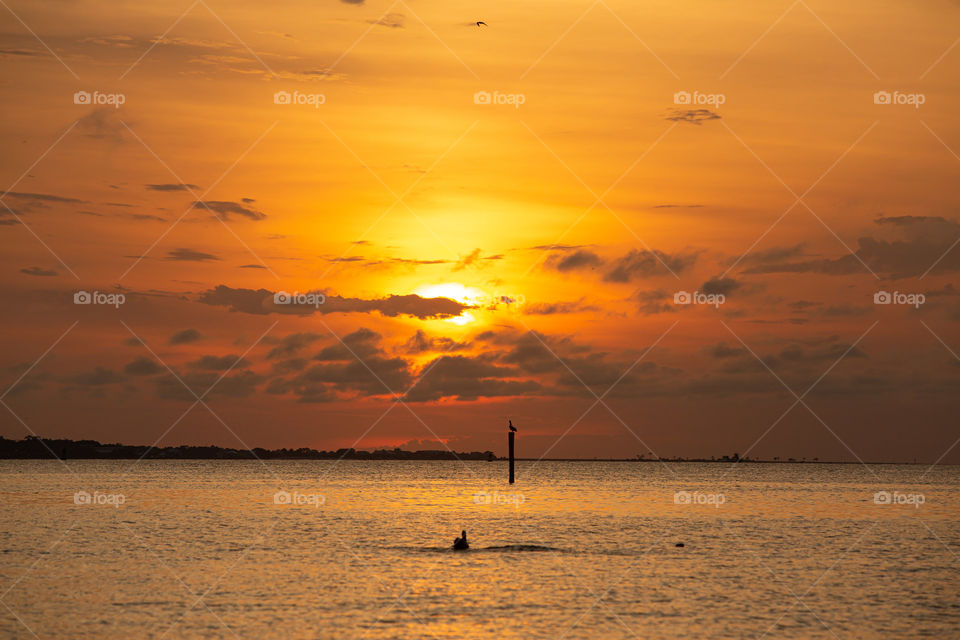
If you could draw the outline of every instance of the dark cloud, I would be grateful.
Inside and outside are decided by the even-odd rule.
[[[603,261],[597,254],[592,251],[585,249],[578,249],[571,252],[550,255],[546,261],[547,266],[561,272],[566,272],[588,268],[595,268],[601,265]]]
[[[301,332],[292,334],[279,339],[264,339],[264,342],[277,345],[267,353],[267,359],[287,357],[294,355],[302,349],[320,338],[320,334],[308,332]]]
[[[671,272],[679,274],[695,263],[698,255],[697,253],[688,253],[671,255],[658,250],[640,250],[633,249],[624,256],[613,261],[610,269],[604,276],[604,280],[610,282],[626,283],[635,279],[665,274]]]
[[[183,261],[189,261],[202,262],[206,261],[221,260],[217,255],[201,252],[187,248],[178,248],[168,252],[166,260]]]
[[[155,380],[157,396],[164,399],[177,400],[189,402],[197,400],[195,396],[219,396],[233,398],[249,397],[256,391],[256,387],[266,380],[265,376],[249,371],[244,371],[228,375],[220,379],[221,374],[214,372],[198,371],[176,376],[162,376]]]
[[[607,261],[592,250],[584,249],[573,249],[575,250],[551,254],[546,261],[546,266],[561,272],[569,272],[604,267],[603,280],[607,282],[625,283],[636,279],[661,275],[672,272],[679,274],[694,264],[698,256],[698,252],[688,252],[672,254],[657,250],[632,250],[620,257]]]
[[[473,307],[447,298],[424,298],[416,294],[402,295],[391,295],[384,298],[372,299],[348,298],[337,296],[326,296],[324,303],[315,305],[294,305],[274,304],[274,292],[264,289],[255,290],[218,285],[215,289],[209,290],[201,295],[199,302],[210,305],[227,307],[233,311],[261,315],[273,313],[297,314],[304,315],[316,313],[324,314],[335,313],[369,313],[376,312],[389,317],[404,315],[416,317],[421,319],[454,317]]]
[[[223,356],[205,355],[197,360],[190,362],[187,366],[196,369],[208,371],[225,371],[234,368],[244,368],[249,365],[243,358],[237,355],[232,354]]]
[[[676,312],[677,308],[673,301],[674,292],[669,292],[664,289],[659,289],[655,290],[639,290],[632,295],[631,299],[637,303],[639,311],[644,315],[653,315],[661,313],[669,313]]]
[[[148,190],[164,192],[179,191],[187,191],[200,188],[197,185],[189,183],[167,183],[163,184],[146,184],[145,186]]]
[[[59,275],[57,271],[51,269],[47,269],[35,266],[31,267],[21,268],[20,272],[27,275],[35,276],[50,277]]]
[[[747,355],[747,350],[742,347],[733,347],[729,346],[725,343],[719,343],[709,348],[708,352],[713,358],[722,359]]]
[[[707,294],[721,294],[725,296],[729,296],[734,291],[741,287],[741,283],[732,278],[726,277],[713,277],[701,285],[700,292]]]
[[[375,357],[380,353],[380,343],[382,336],[374,331],[362,327],[357,330],[343,337],[326,347],[314,356],[314,360],[323,361],[345,361]]]
[[[166,370],[165,368],[152,359],[140,356],[124,366],[123,370],[125,374],[133,376],[140,376],[156,374]]]
[[[92,371],[79,373],[65,378],[65,382],[75,385],[84,386],[100,386],[118,383],[125,380],[124,376],[110,369],[98,366]]]
[[[574,251],[587,248],[589,245],[577,245],[555,244],[553,245],[540,245],[529,247],[530,250],[545,251],[560,251],[565,252]]]
[[[599,312],[600,308],[596,306],[587,304],[582,301],[576,301],[545,303],[529,303],[522,308],[523,313],[529,315],[546,315],[569,314],[585,312]]]
[[[266,218],[266,214],[248,207],[236,202],[228,201],[194,201],[191,206],[195,209],[202,209],[211,211],[218,215],[222,220],[228,220],[230,215],[234,214],[242,216],[252,220],[262,220]]]
[[[405,18],[404,14],[398,13],[389,13],[376,20],[368,20],[368,23],[390,28],[403,28]]]
[[[15,192],[7,191],[2,194],[3,199],[8,197],[23,200],[74,204],[85,203],[89,203],[88,201],[82,200],[76,198],[46,194],[37,193]]]
[[[198,341],[201,337],[200,331],[192,328],[188,328],[175,333],[169,338],[168,343],[172,345],[177,345],[191,343]]]
[[[119,116],[117,107],[105,106],[96,108],[79,119],[76,127],[85,137],[116,142],[122,141],[124,134],[127,130]]]
[[[515,369],[491,363],[484,358],[456,355],[454,356],[442,356],[424,367],[426,372],[413,388],[404,396],[404,400],[410,402],[434,401],[443,398],[453,398],[459,400],[475,400],[481,397],[496,397],[530,395],[543,389],[537,381],[509,379],[520,373]]]
[[[721,119],[720,115],[708,109],[688,109],[684,110],[674,109],[664,118],[669,121],[682,122],[700,126],[703,122],[711,120]]]
[[[0,49],[0,56],[7,57],[35,57],[44,55],[42,51],[37,50],[21,49]]]
[[[402,345],[402,350],[406,353],[412,354],[430,352],[444,352],[455,351],[469,348],[469,343],[465,342],[458,342],[446,337],[434,337],[428,336],[423,330],[417,330],[415,334]]]
[[[960,236],[960,223],[937,216],[897,216],[877,218],[874,223],[887,237],[864,236],[857,239],[857,247],[853,254],[848,254],[835,258],[815,258],[804,260],[789,260],[790,256],[769,256],[752,259],[743,273],[760,274],[783,273],[817,273],[827,275],[843,275],[867,272],[865,265],[874,272],[895,279],[922,275],[936,263],[934,271],[947,272],[960,270],[960,253],[953,245]]]

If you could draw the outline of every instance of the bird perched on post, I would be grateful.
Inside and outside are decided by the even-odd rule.
[[[508,420],[508,424],[510,431],[515,432],[517,432],[517,428],[512,425],[512,420]]]

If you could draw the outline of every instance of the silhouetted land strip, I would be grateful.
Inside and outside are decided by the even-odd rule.
[[[398,449],[374,450],[340,449],[336,451],[321,451],[309,448],[287,449],[236,449],[213,446],[198,446],[154,447],[142,445],[104,444],[94,440],[80,440],[41,438],[30,435],[19,441],[0,437],[0,459],[176,459],[281,460],[307,459],[324,460],[438,460],[496,461],[507,460],[490,451],[476,452],[454,452],[447,450],[430,450],[410,451]],[[790,458],[756,459],[734,455],[712,458],[662,458],[638,456],[631,458],[516,458],[517,461],[590,462],[685,462],[701,463],[710,462],[728,463],[735,462],[860,464],[860,461],[834,461],[815,458]],[[873,462],[869,464],[911,464],[907,462]]]
[[[265,459],[306,459],[399,460],[491,460],[497,458],[491,451],[462,453],[443,450],[408,451],[399,449],[370,451],[351,449],[342,449],[335,451],[320,451],[308,448],[288,449],[235,449],[212,446],[196,446],[154,447],[138,445],[104,444],[94,440],[79,440],[39,438],[29,436],[18,441],[0,437],[0,459],[169,459],[235,459],[240,460]]]

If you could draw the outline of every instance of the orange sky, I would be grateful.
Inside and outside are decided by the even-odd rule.
[[[502,451],[507,418],[521,427],[521,454],[535,456],[726,455],[960,462],[955,422],[960,343],[958,191],[960,132],[957,122],[959,57],[956,3],[685,3],[571,2],[567,3],[325,2],[276,6],[254,3],[12,2],[0,33],[3,101],[0,214],[5,387],[0,434],[19,438],[29,433],[145,444],[214,443],[224,446],[409,447]],[[73,303],[77,291],[124,294],[122,305]],[[317,294],[315,307],[273,304],[280,291]],[[704,304],[678,304],[677,292],[700,292]],[[899,293],[892,305],[874,304],[877,292]]]

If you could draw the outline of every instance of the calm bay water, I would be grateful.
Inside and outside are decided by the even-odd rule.
[[[68,461],[0,461],[0,637],[21,638],[394,638],[855,638],[956,637],[960,624],[960,468],[911,466],[799,464],[520,463],[517,485],[507,485],[505,463],[305,461],[255,462],[195,461]],[[462,528],[467,530],[472,550],[455,553],[448,549]]]

